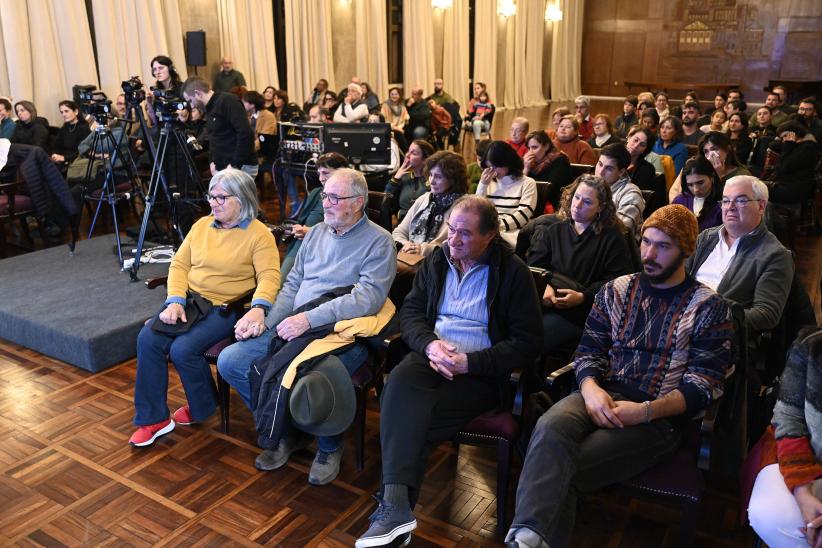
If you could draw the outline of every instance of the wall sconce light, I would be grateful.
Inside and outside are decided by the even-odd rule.
[[[452,8],[453,0],[432,0],[432,7],[435,9],[441,9],[443,10]]]
[[[502,17],[507,18],[511,17],[515,15],[517,10],[516,5],[513,0],[498,0],[497,9],[497,14]]]
[[[558,6],[554,5],[547,5],[545,13],[545,20],[551,22],[560,22],[563,18],[563,12]]]

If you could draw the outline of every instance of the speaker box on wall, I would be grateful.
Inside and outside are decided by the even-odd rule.
[[[206,66],[206,51],[205,32],[201,30],[202,31],[192,31],[186,32],[186,59],[189,66]]]

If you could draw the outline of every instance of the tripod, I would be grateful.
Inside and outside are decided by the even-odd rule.
[[[168,240],[174,243],[175,250],[184,238],[178,214],[177,202],[182,201],[188,201],[189,189],[187,184],[183,185],[182,189],[178,186],[175,193],[170,192],[163,169],[170,138],[173,139],[184,158],[187,171],[187,178],[193,182],[199,201],[203,200],[205,190],[187,146],[186,137],[169,117],[164,114],[161,117],[161,127],[159,139],[154,154],[154,161],[147,193],[145,197],[145,206],[136,248],[135,257],[130,270],[131,281],[139,281],[137,274],[140,265],[142,252],[152,208],[157,198],[157,193],[160,188],[169,206]]]
[[[121,148],[125,130],[121,131],[117,140],[107,125],[107,116],[98,116],[97,124],[91,146],[91,158],[87,169],[82,193],[83,200],[96,201],[97,205],[90,227],[88,237],[90,238],[93,232],[104,203],[109,204],[113,221],[119,263],[122,269],[123,261],[122,246],[117,218],[116,203],[122,199],[129,199],[133,191],[145,201],[139,182],[136,166],[128,148]],[[125,167],[131,187],[128,192],[118,192],[115,177],[115,171],[118,161]],[[94,191],[90,193],[89,189],[96,176],[95,164],[98,160],[103,163],[105,174],[103,184],[99,191],[99,195]],[[121,153],[125,158],[121,159]]]

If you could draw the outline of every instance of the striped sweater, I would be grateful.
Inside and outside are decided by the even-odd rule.
[[[773,424],[775,431],[777,457],[780,470],[787,486],[791,489],[822,477],[822,393],[822,328],[814,328],[800,334],[790,351],[780,383],[779,397],[774,409]]]
[[[487,198],[494,203],[499,215],[500,223],[500,233],[503,239],[511,245],[515,246],[519,230],[526,225],[533,216],[537,203],[537,194],[536,183],[532,178],[525,176],[515,177],[509,175],[485,185],[481,181],[477,188],[476,194]]]
[[[574,364],[577,380],[581,384],[584,378],[592,376],[606,389],[615,391],[634,401],[655,400],[677,388],[686,400],[686,416],[693,416],[702,411],[712,399],[721,395],[724,379],[730,370],[732,330],[728,307],[724,300],[712,290],[690,277],[677,286],[665,289],[653,288],[643,274],[633,274],[620,277],[607,283],[597,294],[576,353]]]

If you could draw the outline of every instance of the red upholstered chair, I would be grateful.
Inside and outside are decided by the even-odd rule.
[[[19,176],[9,173],[7,178],[0,179],[0,256],[7,257],[7,242],[5,232],[5,224],[10,226],[18,219],[22,232],[28,241],[32,241],[25,217],[34,216],[34,207],[30,197],[20,193],[23,183]]]

